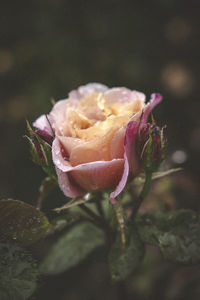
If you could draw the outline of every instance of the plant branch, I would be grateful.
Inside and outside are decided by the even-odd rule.
[[[109,225],[106,221],[102,216],[99,216],[93,212],[93,211],[83,204],[79,205],[79,206],[83,211],[87,213],[88,217],[85,217],[85,221],[86,220],[90,222],[94,225],[100,228],[104,231],[106,242],[109,246],[111,244],[112,238],[111,229]]]
[[[89,208],[84,204],[80,204],[79,207],[85,212],[93,219],[95,220],[99,220],[100,222],[101,218]]]
[[[105,220],[105,217],[101,202],[100,200],[96,200],[95,203],[100,216],[103,217],[101,218]]]
[[[146,176],[143,188],[138,198],[135,202],[133,208],[132,217],[131,215],[132,220],[134,219],[137,213],[140,206],[144,199],[147,195],[149,191],[151,183],[152,176],[152,172],[146,172]]]
[[[46,177],[42,182],[39,189],[39,194],[40,192],[37,202],[37,209],[40,210],[41,210],[42,206],[43,203],[46,198],[50,193],[57,185],[57,184],[56,180],[52,177]]]
[[[126,241],[125,230],[125,222],[124,217],[123,210],[119,202],[117,202],[114,206],[115,212],[119,227],[119,230],[121,234],[122,250],[125,248]]]

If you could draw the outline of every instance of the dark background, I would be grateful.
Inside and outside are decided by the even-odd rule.
[[[198,1],[159,0],[145,1],[95,0],[91,1],[81,0],[68,1],[60,0],[28,1],[0,1],[0,137],[1,142],[0,155],[0,198],[14,198],[34,204],[38,196],[38,187],[44,175],[40,168],[34,165],[30,159],[29,148],[23,136],[26,132],[25,119],[32,121],[42,113],[47,113],[51,108],[50,98],[57,100],[67,97],[69,91],[88,82],[100,82],[110,86],[124,86],[144,92],[148,97],[153,92],[161,92],[164,97],[163,103],[156,109],[154,115],[159,124],[167,124],[168,148],[167,164],[171,167],[178,166],[184,167],[184,171],[167,179],[169,197],[166,201],[176,208],[181,207],[199,209],[199,189],[200,169],[199,161],[200,147],[200,107],[199,96],[200,38],[199,34],[200,16],[200,5]],[[149,261],[157,260],[154,265],[148,264],[124,286],[114,287],[110,285],[105,262],[97,263],[93,257],[80,267],[74,269],[60,277],[42,283],[40,290],[34,299],[65,299],[69,300],[90,299],[172,299],[200,299],[198,284],[200,273],[197,267],[185,268],[164,263],[157,253],[149,249]],[[154,187],[154,194],[164,188]]]

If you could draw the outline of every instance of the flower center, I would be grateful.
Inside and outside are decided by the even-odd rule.
[[[81,139],[85,141],[89,141],[95,138],[103,136],[109,131],[111,130],[115,132],[129,121],[130,117],[142,108],[141,106],[141,102],[138,100],[128,103],[122,103],[116,102],[108,103],[102,93],[93,92],[95,93],[87,95],[81,99],[76,109],[72,108],[68,108],[66,114],[66,123],[68,127],[71,137],[75,137]]]

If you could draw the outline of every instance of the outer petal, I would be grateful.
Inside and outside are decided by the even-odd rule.
[[[50,126],[49,122],[53,123],[53,121],[51,117],[52,116],[45,115],[41,115],[40,117],[36,119],[36,120],[33,124],[34,127],[38,129],[47,133],[48,135],[53,136],[52,130]]]
[[[154,93],[152,94],[151,95],[150,100],[146,106],[144,110],[143,116],[142,119],[142,123],[146,123],[147,120],[150,112],[154,109],[154,107],[158,105],[162,100],[162,95],[158,93]]]
[[[68,172],[72,170],[73,168],[69,162],[68,160],[64,159],[63,152],[63,150],[60,143],[58,138],[56,137],[53,142],[52,147],[52,158],[54,163],[57,168],[64,172]]]
[[[136,100],[141,100],[144,104],[145,100],[145,96],[143,93],[135,91],[132,91],[126,88],[122,87],[120,88],[113,88],[104,93],[104,97],[107,103],[125,103],[129,103]]]
[[[75,198],[78,197],[82,196],[87,193],[86,192],[86,191],[81,188],[69,177],[68,173],[62,171],[56,167],[56,172],[58,177],[58,181],[60,188],[67,197]]]
[[[124,159],[114,159],[110,161],[98,161],[90,163],[84,164],[74,167],[73,171],[71,172],[72,176],[80,185],[80,186],[86,190],[95,190],[102,189],[114,186],[118,183],[122,175],[124,167]]]
[[[151,97],[150,101],[146,106],[144,110],[143,115],[139,112],[133,116],[132,120],[127,124],[126,133],[125,132],[124,151],[124,169],[122,177],[120,181],[115,190],[111,193],[110,197],[110,201],[113,203],[117,202],[116,201],[116,197],[121,193],[125,186],[127,182],[130,171],[134,176],[137,176],[141,170],[141,167],[137,156],[136,149],[136,144],[138,128],[139,126],[143,126],[146,122],[149,115],[149,114],[156,105],[161,102],[162,98],[163,97],[159,94],[152,94]],[[142,115],[141,125],[138,119]]]
[[[67,129],[66,118],[66,113],[69,108],[74,108],[77,106],[78,100],[66,99],[65,99],[57,102],[50,113],[51,118],[54,120],[53,127],[57,135],[68,135],[69,133]]]
[[[69,98],[72,99],[79,99],[88,94],[95,92],[101,92],[103,93],[108,90],[108,87],[105,85],[98,83],[90,83],[79,87],[78,89],[74,90],[69,93]]]
[[[118,158],[123,158],[124,154],[124,141],[126,129],[126,127],[124,126],[117,131],[116,132],[113,137],[110,146],[110,155],[111,159]]]
[[[134,121],[130,122],[129,122],[127,126],[124,144],[124,169],[122,177],[114,192],[111,193],[110,197],[110,201],[113,203],[117,202],[116,201],[116,197],[121,193],[125,186],[127,182],[131,168],[135,167],[134,168],[134,175],[137,175],[140,170],[140,168],[136,153],[136,147],[135,147],[137,136],[137,132],[139,123]]]
[[[114,159],[110,161],[97,161],[79,165],[74,167],[72,167],[68,160],[64,160],[62,152],[62,148],[58,138],[55,138],[52,147],[52,151],[53,161],[56,167],[59,180],[60,187],[62,191],[63,191],[65,195],[69,196],[70,191],[76,189],[75,191],[78,193],[84,190],[77,189],[76,185],[72,186],[73,182],[70,181],[67,175],[68,173],[85,191],[91,190],[95,190],[104,188],[116,185],[119,181],[122,175],[123,171],[124,163],[124,159]]]

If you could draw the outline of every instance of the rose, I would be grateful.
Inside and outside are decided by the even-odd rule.
[[[91,83],[81,87],[69,93],[68,99],[61,100],[56,103],[48,116],[43,115],[35,121],[33,125],[45,135],[50,136],[54,135],[52,147],[52,156],[58,177],[58,182],[62,191],[66,196],[74,198],[85,194],[89,191],[97,190],[109,187],[116,187],[110,197],[111,201],[115,201],[116,197],[124,188],[129,177],[137,176],[142,168],[136,150],[136,145],[138,124],[145,124],[151,110],[161,101],[162,97],[158,94],[152,94],[149,104],[145,104],[145,95],[139,92],[130,90],[126,88],[113,88],[109,89],[104,85],[95,83]]]

